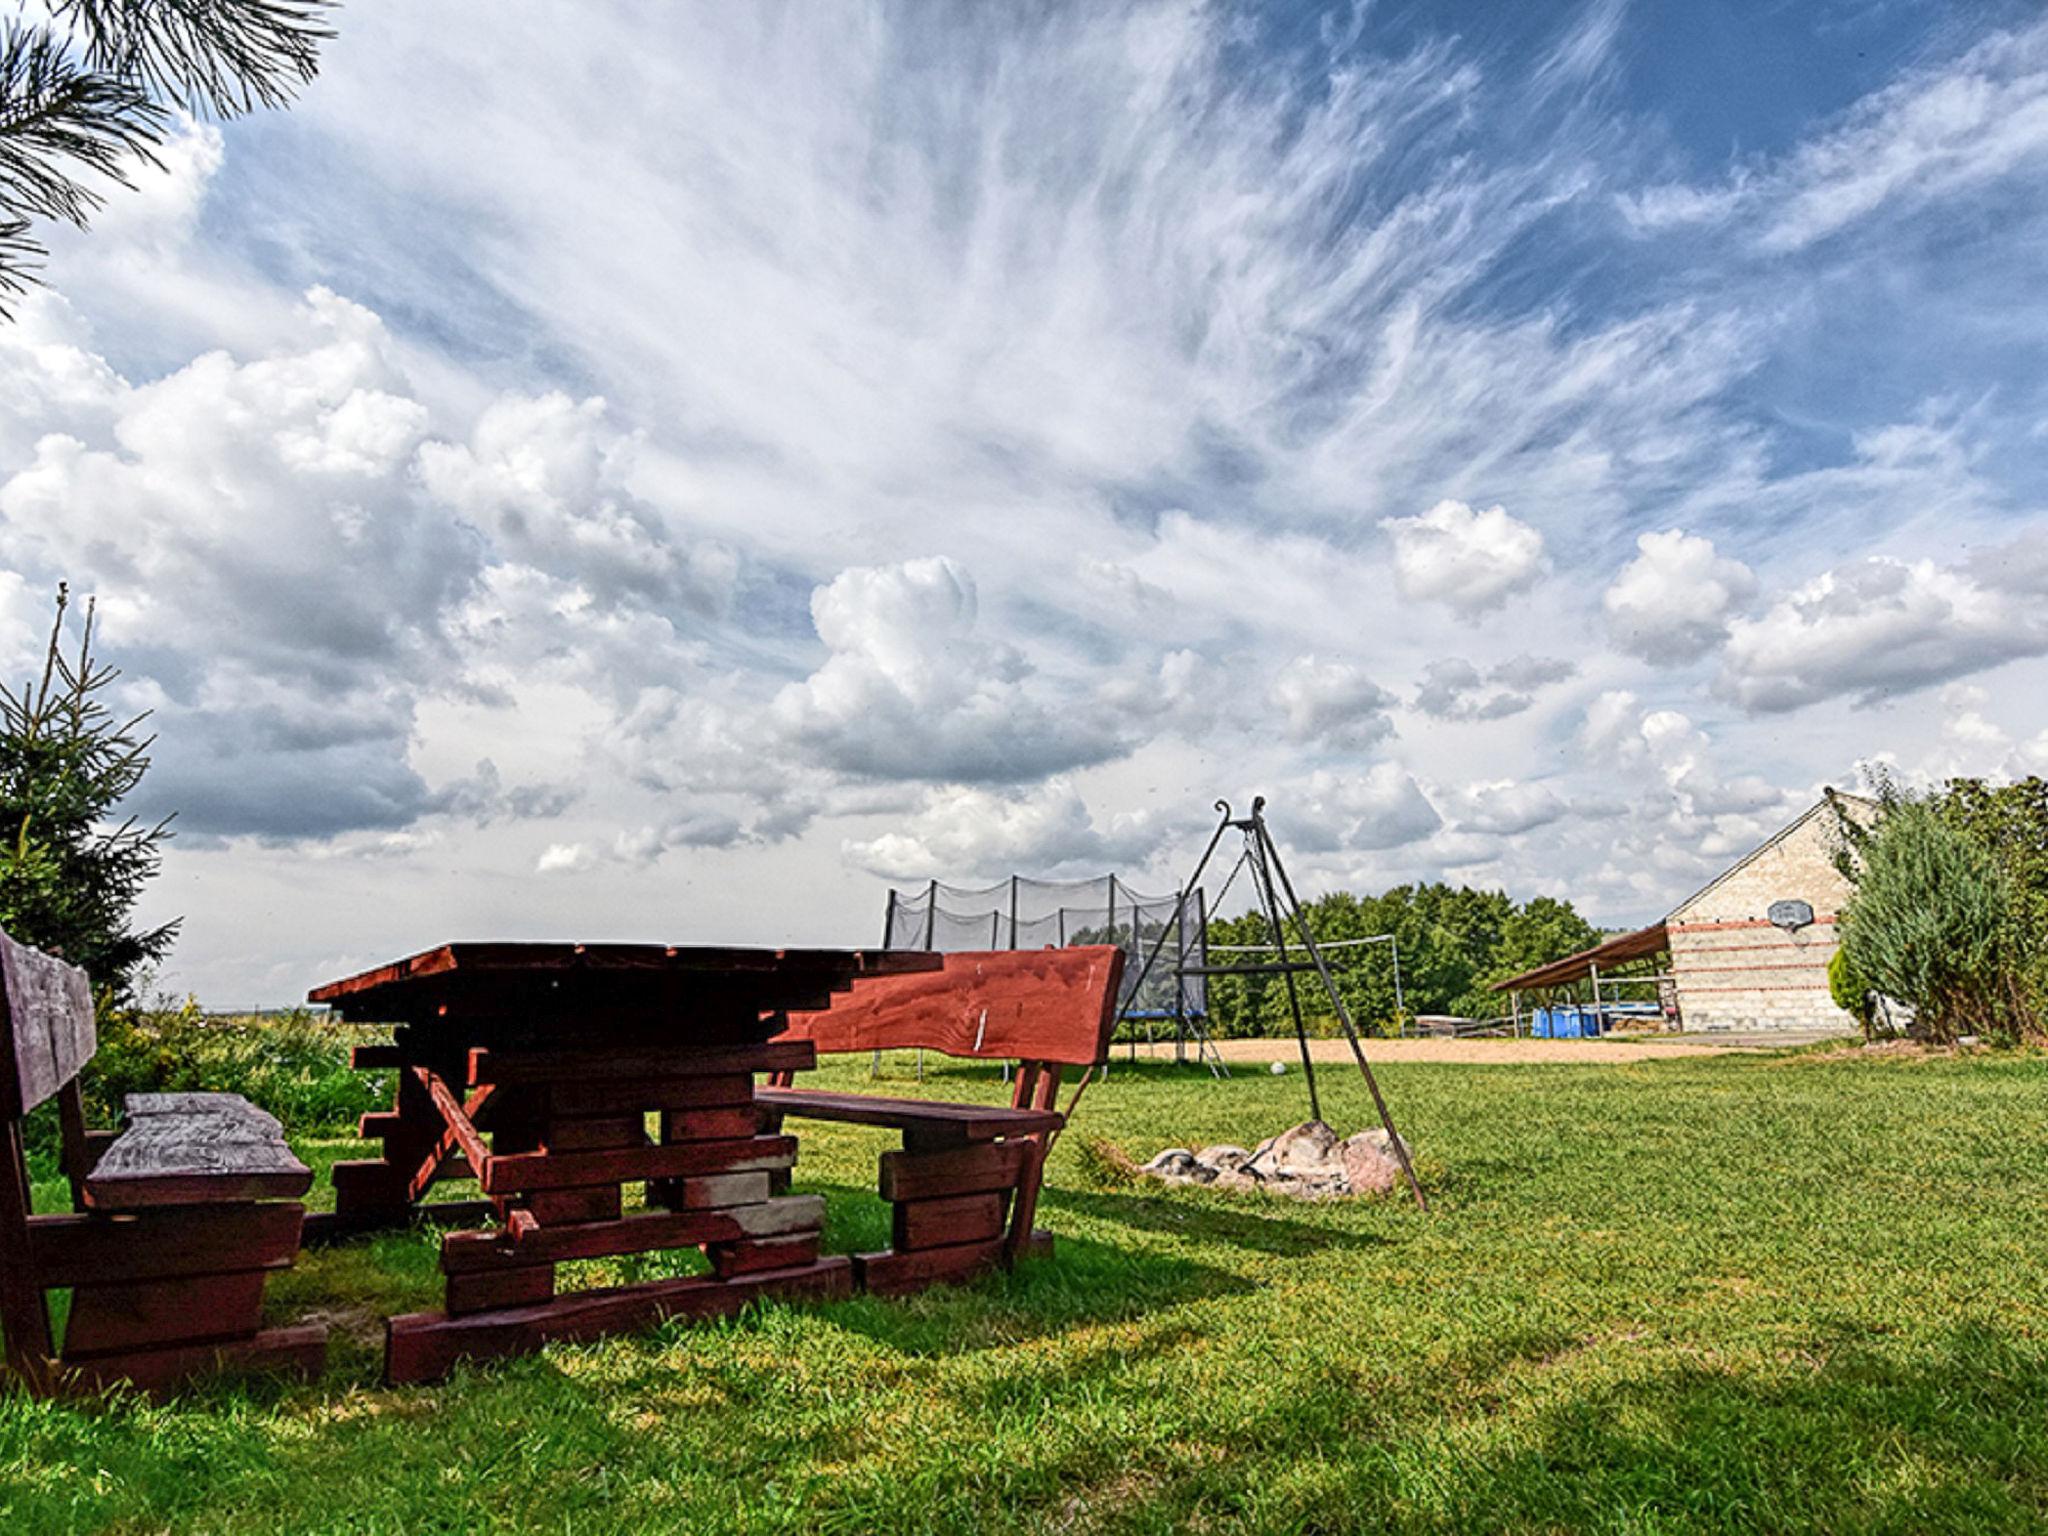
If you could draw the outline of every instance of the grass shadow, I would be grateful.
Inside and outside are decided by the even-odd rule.
[[[1250,1195],[1228,1201],[1216,1196],[1181,1198],[1171,1193],[1152,1195],[1062,1189],[1046,1195],[1047,1208],[1072,1210],[1093,1219],[1197,1242],[1219,1242],[1281,1257],[1306,1255],[1331,1248],[1362,1250],[1387,1246],[1391,1240],[1383,1235],[1349,1229],[1336,1223],[1298,1219],[1281,1213],[1293,1204],[1275,1196]]]

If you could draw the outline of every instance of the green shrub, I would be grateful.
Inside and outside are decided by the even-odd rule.
[[[208,1016],[189,998],[180,1003],[161,998],[153,1006],[107,1009],[100,1020],[100,1049],[82,1079],[88,1100],[102,1124],[117,1121],[123,1096],[132,1092],[217,1091],[240,1093],[276,1116],[295,1134],[336,1134],[352,1129],[361,1113],[389,1105],[390,1074],[358,1072],[348,1064],[348,1047],[379,1037],[381,1031],[343,1026],[302,1009],[271,1016]]]
[[[1874,1038],[1877,1013],[1874,1003],[1874,989],[1851,962],[1849,951],[1839,945],[1828,964],[1828,977],[1831,997],[1835,1005],[1857,1021],[1866,1040]]]
[[[1857,887],[1841,918],[1842,965],[1872,989],[1907,1005],[1914,1013],[1913,1033],[1939,1044],[1972,1034],[2008,1041],[2039,1032],[2039,1024],[2022,1005],[2016,954],[2012,954],[2009,891],[1988,849],[1942,816],[1934,804],[1887,792],[1883,817],[1854,841],[1849,865]]]

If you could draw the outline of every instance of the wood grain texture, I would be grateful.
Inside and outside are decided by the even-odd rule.
[[[667,1318],[728,1315],[763,1297],[815,1300],[839,1298],[852,1293],[851,1264],[841,1256],[802,1267],[726,1279],[698,1277],[558,1296],[550,1302],[454,1318],[436,1312],[391,1317],[387,1324],[386,1379],[394,1383],[430,1381],[444,1376],[457,1361],[531,1354],[550,1342],[587,1340],[648,1327]]]
[[[575,1153],[519,1153],[494,1156],[481,1181],[485,1192],[496,1195],[607,1182],[622,1182],[705,1173],[736,1172],[792,1166],[798,1148],[794,1137],[753,1137],[723,1141],[686,1142],[660,1146]]]
[[[203,1093],[130,1094],[125,1102],[127,1127],[106,1149],[84,1187],[86,1205],[96,1210],[298,1196],[310,1187],[312,1172],[289,1151],[277,1120],[235,1095]]]
[[[554,1083],[549,1090],[553,1111],[559,1115],[599,1114],[616,1112],[657,1111],[742,1105],[751,1102],[754,1081],[749,1071],[741,1071],[684,1076],[663,1075],[644,1078],[570,1080]]]
[[[596,1080],[650,1080],[693,1075],[727,1076],[734,1074],[808,1069],[816,1064],[816,1049],[805,1039],[700,1048],[685,1046],[560,1049],[523,1051],[477,1050],[471,1053],[470,1082],[554,1084]]]
[[[62,1355],[68,1361],[140,1348],[215,1341],[252,1336],[258,1329],[266,1270],[74,1287]]]
[[[904,1294],[934,1284],[963,1282],[1002,1266],[1005,1245],[1001,1239],[909,1252],[887,1251],[854,1256],[857,1280],[861,1288],[876,1295]]]
[[[1058,1128],[1062,1117],[1052,1111],[796,1089],[759,1089],[756,1102],[773,1111],[794,1116],[931,1133],[935,1138],[972,1142],[1007,1136],[1022,1136]]]
[[[1032,1060],[1091,1066],[1103,1059],[1114,1023],[1124,956],[1113,946],[1089,946],[1060,949],[955,953],[945,956],[943,969],[859,980],[827,1010],[790,1013],[782,1039],[810,1039],[825,1055],[917,1046],[964,1058]]]
[[[303,1206],[280,1201],[107,1214],[69,1214],[34,1217],[30,1230],[38,1281],[44,1289],[111,1281],[156,1279],[240,1270],[289,1268],[301,1241]]]
[[[819,1257],[819,1235],[813,1233],[759,1240],[744,1240],[716,1245],[708,1250],[714,1273],[727,1280],[738,1276],[813,1264]]]
[[[552,1228],[541,1226],[516,1236],[495,1231],[451,1233],[442,1239],[441,1266],[448,1273],[595,1258],[720,1242],[816,1232],[823,1224],[825,1205],[822,1196],[791,1196],[729,1209],[638,1214],[610,1221]]]
[[[1010,1189],[1017,1184],[1027,1149],[1023,1142],[1011,1141],[978,1144],[936,1153],[893,1151],[880,1155],[879,1189],[883,1199],[893,1201],[918,1200]]]
[[[15,1119],[47,1100],[74,1077],[95,1052],[97,1044],[90,984],[84,971],[42,951],[18,943],[0,931],[0,1038],[0,1115]]]
[[[309,1378],[317,1377],[325,1366],[327,1327],[321,1323],[265,1331],[245,1340],[132,1351],[65,1364],[54,1385],[59,1392],[81,1396],[97,1394],[116,1384],[131,1385],[153,1396],[163,1396],[184,1385],[214,1374],[287,1374]]]
[[[902,1252],[986,1241],[1002,1235],[1008,1204],[1008,1193],[999,1191],[896,1204],[892,1213],[892,1247]]]

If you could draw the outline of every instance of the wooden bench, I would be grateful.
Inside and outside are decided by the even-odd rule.
[[[810,1040],[821,1055],[913,1047],[968,1059],[1014,1060],[1019,1064],[1009,1107],[793,1088],[786,1072],[755,1094],[767,1128],[793,1116],[900,1130],[904,1146],[880,1157],[880,1193],[892,1206],[892,1247],[855,1257],[856,1279],[867,1290],[890,1293],[966,1278],[1015,1259],[1026,1246],[1049,1252],[1050,1237],[1032,1228],[1049,1137],[1064,1123],[1055,1103],[1063,1072],[1103,1061],[1115,1020],[1124,955],[1113,946],[949,954],[941,971],[862,981],[825,1011],[790,1013],[783,1038]]]
[[[312,1172],[292,1155],[275,1120],[237,1095],[204,1093],[131,1094],[121,1133],[88,1132],[76,1076],[98,1048],[89,984],[84,972],[0,934],[0,1316],[6,1368],[38,1392],[95,1388],[119,1380],[155,1391],[218,1367],[320,1371],[325,1359],[325,1326],[260,1330],[262,1290],[268,1272],[290,1267],[298,1251],[303,1207],[294,1199],[310,1186]],[[27,1113],[53,1097],[59,1102],[64,1170],[72,1183],[74,1212],[39,1216],[32,1211],[22,1123]],[[61,1351],[54,1347],[45,1290],[69,1288],[72,1300]]]

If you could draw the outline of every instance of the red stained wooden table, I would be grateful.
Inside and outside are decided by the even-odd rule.
[[[862,977],[939,969],[938,954],[561,944],[450,944],[314,989],[308,996],[346,1020],[395,1024],[391,1044],[356,1048],[356,1066],[398,1070],[393,1108],[363,1117],[362,1135],[382,1143],[382,1156],[334,1166],[335,1215],[307,1220],[310,1238],[404,1224],[424,1211],[491,1224],[444,1235],[445,1311],[393,1317],[387,1327],[387,1376],[395,1382],[438,1378],[459,1358],[529,1353],[551,1339],[578,1339],[644,1326],[667,1316],[729,1313],[759,1294],[843,1296],[852,1288],[848,1260],[818,1256],[821,1197],[776,1195],[798,1151],[793,1136],[759,1133],[754,1074],[806,1069],[816,1063],[811,1040],[773,1040],[789,1010],[820,1010]],[[710,1275],[557,1295],[558,1262],[702,1246],[714,1268]],[[436,1181],[474,1176],[485,1202],[420,1207]],[[649,1209],[624,1215],[622,1186],[646,1181]]]

